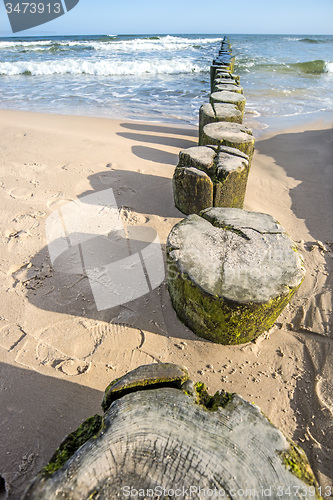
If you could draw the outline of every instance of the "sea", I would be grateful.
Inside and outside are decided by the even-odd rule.
[[[115,35],[0,38],[0,108],[112,118],[197,125],[199,106],[208,101],[210,91],[209,84],[209,68],[220,47],[223,36],[228,35],[236,62],[235,71],[240,77],[247,103],[245,118],[256,121],[258,129],[264,129],[273,118],[300,117],[326,115],[333,112],[333,36],[285,35],[229,35],[224,33],[215,35]]]

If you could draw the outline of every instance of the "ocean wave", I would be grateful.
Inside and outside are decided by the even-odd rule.
[[[106,42],[87,42],[87,44],[97,51],[125,52],[149,52],[165,50],[169,51],[182,50],[186,50],[190,48],[192,44],[187,41],[175,39],[177,40],[166,37],[162,39],[147,39],[147,38],[131,40],[117,40]]]
[[[0,49],[7,48],[18,48],[23,47],[32,48],[41,46],[42,47],[48,46],[53,43],[55,43],[50,40],[30,41],[26,41],[15,40],[11,41],[0,41]]]
[[[295,69],[303,73],[308,74],[320,74],[330,72],[330,68],[329,66],[331,63],[327,61],[321,60],[316,60],[312,61],[302,62],[291,64],[290,66]]]
[[[264,71],[284,73],[288,73],[295,72],[314,75],[328,73],[333,73],[333,64],[331,61],[319,60],[292,63],[286,62],[287,63],[273,62],[267,62],[259,59],[254,61],[252,58],[247,60],[245,59],[241,60],[236,64],[235,71],[244,72],[260,70],[258,71]]]
[[[298,41],[302,40],[302,38],[293,36],[288,36],[284,37],[284,40],[287,41]]]
[[[321,43],[321,40],[314,39],[310,38],[303,38],[299,40],[300,42],[314,44]]]
[[[32,61],[7,62],[0,62],[0,75],[6,76],[23,75],[41,76],[42,75],[56,75],[71,74],[76,75],[83,74],[100,76],[123,75],[156,74],[166,74],[197,73],[207,71],[207,66],[195,64],[179,59],[152,61],[133,61],[124,63],[123,61],[89,61],[65,59],[58,62],[53,60],[37,62]]]
[[[18,49],[22,48],[33,51],[45,51],[77,48],[90,49],[97,51],[103,51],[120,52],[125,51],[129,52],[148,51],[146,52],[164,50],[169,51],[193,49],[197,49],[208,44],[212,44],[220,42],[221,38],[186,38],[169,35],[161,36],[152,36],[141,38],[136,38],[125,40],[119,40],[116,36],[108,35],[95,40],[58,40],[24,41],[17,40],[9,41],[0,41],[0,49]]]
[[[285,37],[286,42],[287,41],[307,43],[321,43],[321,40],[319,40],[307,37]]]
[[[293,36],[285,37],[284,40],[286,41],[295,42],[299,42],[309,44],[324,44],[328,43],[332,44],[333,41],[330,35],[327,37],[324,35],[318,35],[318,37],[317,38],[297,36]]]

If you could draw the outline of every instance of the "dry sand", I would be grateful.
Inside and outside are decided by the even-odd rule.
[[[329,125],[318,122],[264,136],[257,141],[244,208],[269,213],[278,219],[290,235],[298,243],[307,268],[306,279],[298,293],[273,328],[255,342],[240,346],[221,346],[199,338],[179,322],[172,308],[165,283],[147,295],[124,305],[98,312],[87,279],[81,276],[56,272],[50,263],[45,232],[45,219],[56,209],[81,195],[112,188],[126,225],[145,225],[155,228],[164,247],[167,236],[173,225],[183,217],[173,204],[171,180],[180,150],[197,144],[197,129],[188,127],[9,111],[0,111],[0,177],[1,241],[0,262],[1,284],[0,313],[0,472],[12,499],[17,498],[27,483],[48,460],[63,438],[86,418],[101,411],[102,392],[110,381],[139,365],[159,361],[179,363],[187,366],[193,379],[205,381],[211,392],[221,389],[238,393],[259,406],[275,425],[304,448],[322,487],[333,484],[333,339],[332,335],[333,179],[333,131]]]

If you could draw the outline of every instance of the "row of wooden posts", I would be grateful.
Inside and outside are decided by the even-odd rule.
[[[272,327],[277,318],[302,283],[305,273],[302,257],[298,254],[296,246],[276,219],[272,215],[243,210],[247,181],[253,155],[255,140],[250,129],[243,125],[245,100],[238,76],[234,74],[234,60],[229,42],[224,37],[219,53],[210,68],[211,88],[209,102],[199,108],[199,145],[181,151],[173,178],[174,201],[177,208],[188,217],[174,226],[167,240],[168,286],[173,306],[179,318],[196,334],[212,341],[224,344],[239,344],[251,341]]]
[[[233,74],[235,58],[232,54],[230,42],[224,38],[217,57],[213,61],[210,70],[211,90],[209,102],[201,106],[199,112],[199,146],[188,149],[180,153],[179,162],[174,173],[173,184],[175,205],[184,214],[198,213],[202,210],[209,207],[231,207],[242,208],[244,200],[248,175],[253,154],[255,141],[250,129],[242,125],[246,100],[243,94],[239,76]]]

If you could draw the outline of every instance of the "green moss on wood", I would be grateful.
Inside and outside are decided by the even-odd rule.
[[[89,418],[81,424],[77,430],[67,436],[65,440],[61,444],[52,457],[49,463],[42,469],[41,474],[45,476],[49,476],[53,474],[62,467],[73,454],[84,444],[90,439],[97,437],[102,427],[103,418],[99,415],[94,416]]]
[[[264,332],[270,329],[284,308],[289,302],[301,284],[297,287],[290,289],[286,295],[277,297],[265,303],[238,303],[216,295],[212,295],[198,285],[193,283],[187,274],[180,271],[168,252],[168,286],[173,306],[179,318],[195,333],[199,336],[220,344],[240,344],[252,341]]]
[[[243,208],[248,177],[249,171],[249,166],[248,166],[242,170],[233,171],[231,172],[220,170],[218,177],[214,184],[214,207],[222,207]]]
[[[118,382],[122,377],[114,381],[107,387],[102,404],[102,408],[105,413],[110,406],[115,400],[119,399],[127,394],[143,390],[152,389],[156,389],[168,387],[174,388],[181,389],[182,384],[187,381],[189,377],[187,373],[184,372],[184,376],[181,378],[178,377],[173,379],[169,377],[165,379],[161,378],[148,379],[134,382],[132,384],[128,384],[123,388],[114,392],[108,390]]]
[[[303,450],[298,447],[290,440],[287,440],[290,446],[289,450],[280,454],[283,462],[287,469],[298,478],[308,485],[314,487],[316,492],[316,498],[321,499],[318,488],[318,484],[309,464],[306,455]]]
[[[213,411],[217,411],[220,407],[224,408],[234,397],[235,393],[229,393],[223,390],[216,392],[212,397],[208,392],[205,384],[201,382],[197,382],[195,385],[195,389],[197,396],[197,403],[203,406],[208,410]]]
[[[186,149],[179,154],[179,163],[175,170],[173,178],[173,190],[175,206],[183,213],[187,215],[192,214],[198,214],[203,210],[210,207],[222,207],[243,208],[247,182],[250,166],[247,157],[241,158],[241,153],[229,151],[229,160],[227,155],[221,163],[220,157],[221,147],[216,147],[216,154],[208,161],[205,157],[204,161],[191,156],[190,152],[186,153]],[[239,155],[238,162],[238,168],[228,168],[228,163],[231,159],[233,155]]]
[[[233,139],[226,137],[221,136],[220,138],[214,138],[208,135],[206,135],[205,131],[206,125],[203,130],[203,131],[199,145],[204,146],[206,145],[225,146],[231,147],[237,149],[243,153],[245,153],[249,158],[249,162],[251,163],[254,151],[254,145],[255,139],[248,134],[249,136],[246,141],[242,141],[237,138]]]
[[[187,215],[193,213],[197,213],[206,208],[213,206],[213,197],[214,189],[212,180],[206,173],[198,169],[190,168],[176,167],[173,178],[173,189],[175,206],[183,213]]]
[[[225,104],[225,107],[221,104],[217,106],[213,104],[208,103],[201,106],[199,110],[199,144],[203,144],[203,129],[207,124],[215,122],[226,122],[242,124],[243,120],[243,116],[236,106],[232,104]]]
[[[120,377],[118,378],[117,378],[110,383],[106,388],[104,392],[105,392],[105,394],[119,381],[124,377]]]

